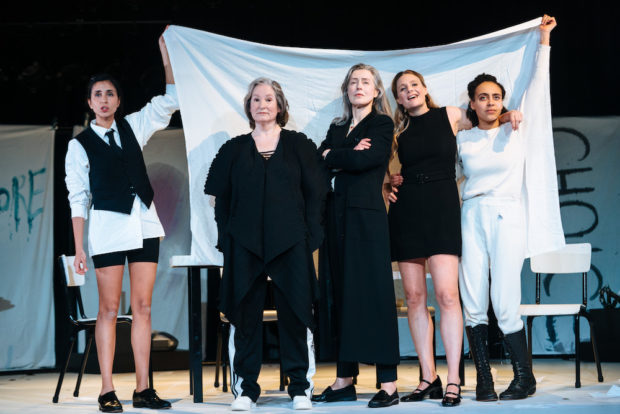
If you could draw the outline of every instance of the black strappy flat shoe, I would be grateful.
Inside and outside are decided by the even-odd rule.
[[[430,385],[424,389],[416,388],[411,394],[401,397],[400,401],[405,402],[410,402],[421,401],[427,397],[431,399],[440,399],[443,397],[443,393],[442,384],[439,375],[432,383],[427,380],[423,379],[420,381]]]
[[[451,407],[458,406],[461,401],[461,389],[460,385],[453,383],[448,383],[447,385],[445,394],[442,400],[442,406],[447,407]],[[458,393],[447,391],[447,387],[452,386],[458,387]]]

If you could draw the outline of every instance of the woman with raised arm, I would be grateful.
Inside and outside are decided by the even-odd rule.
[[[540,114],[540,105],[545,102],[545,90],[548,86],[549,47],[550,33],[556,25],[555,18],[544,15],[540,25],[540,44],[537,54],[536,68],[522,104],[524,121],[517,131],[500,123],[499,116],[503,109],[505,90],[493,75],[479,74],[467,87],[470,100],[468,115],[475,127],[457,135],[459,157],[465,178],[462,194],[462,225],[463,247],[459,281],[470,345],[477,372],[476,399],[480,401],[495,401],[498,397],[495,391],[489,364],[487,341],[489,296],[513,366],[514,377],[508,388],[498,396],[503,400],[523,399],[535,393],[536,384],[529,358],[524,327],[519,313],[522,265],[525,257],[562,247],[564,240],[560,219],[553,147],[549,123]],[[538,218],[543,217],[544,226],[531,225]]]
[[[232,138],[222,145],[210,167],[204,190],[206,194],[215,196],[215,218],[218,228],[218,249],[223,253],[224,263],[219,307],[230,322],[229,356],[231,363],[231,389],[235,397],[230,409],[237,411],[247,411],[254,407],[261,391],[257,381],[262,363],[262,319],[269,276],[273,282],[273,295],[276,308],[282,369],[290,380],[288,391],[296,410],[310,409],[315,366],[312,330],[314,326],[312,306],[318,290],[312,255],[322,241],[321,212],[325,192],[323,188],[315,144],[302,133],[285,129],[288,119],[288,103],[278,82],[265,78],[258,78],[250,84],[244,102],[244,107],[252,132]]]
[[[76,253],[74,265],[77,272],[84,275],[87,270],[87,256],[83,248],[84,222],[89,217],[88,249],[94,263],[98,289],[99,303],[95,334],[102,384],[98,402],[102,412],[122,412],[122,406],[116,395],[112,379],[112,371],[116,338],[116,322],[119,306],[125,262],[129,263],[132,317],[131,339],[136,369],[136,387],[133,394],[133,407],[159,409],[172,407],[170,402],[160,399],[154,389],[148,387],[148,379],[151,336],[151,303],[157,268],[160,238],[165,235],[153,202],[153,190],[149,181],[142,153],[143,148],[153,134],[167,126],[173,113],[179,108],[167,49],[162,35],[159,42],[166,77],[166,95],[156,97],[140,111],[121,118],[119,111],[122,95],[118,82],[106,73],[91,77],[87,90],[87,103],[95,116],[86,129],[69,142],[66,158],[66,182],[69,194]]]
[[[358,362],[377,364],[377,381],[381,383],[381,389],[367,404],[373,408],[391,406],[399,402],[396,384],[399,355],[395,297],[390,259],[388,226],[386,208],[382,195],[382,186],[389,159],[393,128],[389,105],[378,71],[370,65],[358,64],[350,68],[341,87],[344,109],[343,116],[333,121],[319,150],[334,181],[333,191],[328,198],[329,233],[326,250],[330,253],[330,281],[325,280],[326,274],[320,275],[321,283],[328,286],[329,296],[333,297],[332,320],[337,347],[337,377],[334,383],[312,399],[320,402],[351,401],[357,398],[353,378],[359,374]],[[325,302],[331,299],[321,296]]]
[[[389,214],[391,258],[398,263],[407,302],[409,327],[422,370],[422,381],[413,392],[401,398],[403,402],[420,401],[425,398],[442,399],[443,406],[457,406],[460,402],[460,386],[459,367],[462,345],[463,325],[458,286],[458,264],[461,251],[460,210],[459,196],[455,179],[456,143],[455,136],[457,131],[472,128],[464,109],[450,106],[438,108],[429,94],[423,76],[411,69],[397,73],[392,82],[392,93],[398,105],[395,114],[394,154],[397,150],[402,170],[391,178],[392,190]],[[440,312],[440,329],[445,350],[448,368],[447,387],[444,395],[441,379],[436,373],[432,350],[434,329],[427,307],[426,264],[429,268]],[[520,113],[512,112],[504,115],[504,120],[518,126]],[[398,202],[394,193],[398,193]]]

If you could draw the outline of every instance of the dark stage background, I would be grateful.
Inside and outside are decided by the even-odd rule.
[[[388,0],[365,5],[361,2],[315,1],[286,1],[262,2],[230,0],[186,1],[137,0],[34,2],[4,2],[0,20],[0,88],[4,99],[0,100],[0,124],[54,124],[65,127],[83,123],[85,118],[84,88],[89,76],[104,70],[118,76],[125,88],[125,111],[137,110],[152,96],[163,91],[163,77],[157,41],[166,24],[176,24],[252,41],[277,45],[326,48],[378,50],[423,47],[453,42],[491,32],[547,14],[554,15],[560,24],[552,36],[551,80],[553,116],[593,116],[619,114],[617,71],[620,62],[617,21],[620,16],[616,2],[587,1],[557,2],[493,2],[461,1],[409,2]],[[172,126],[180,126],[178,115]]]

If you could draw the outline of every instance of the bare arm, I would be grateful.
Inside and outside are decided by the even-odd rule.
[[[164,67],[166,84],[175,84],[175,82],[172,70],[168,53],[163,34],[163,32],[159,39],[159,45],[162,58],[163,65]]]
[[[455,135],[461,130],[467,130],[472,128],[472,124],[466,115],[466,110],[462,108],[453,106],[447,106],[446,110],[450,124],[452,128],[453,134]]]
[[[88,269],[86,261],[87,260],[86,255],[83,248],[83,242],[84,226],[85,220],[81,217],[72,217],[73,232],[74,236],[75,248],[76,253],[75,256],[74,265],[75,269],[78,274],[84,275]]]

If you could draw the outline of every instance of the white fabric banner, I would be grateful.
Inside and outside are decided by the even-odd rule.
[[[290,118],[287,128],[302,131],[318,144],[322,141],[332,119],[342,114],[340,86],[350,66],[362,62],[375,66],[380,72],[387,90],[394,75],[403,69],[413,69],[423,74],[433,99],[441,106],[450,105],[465,107],[467,103],[466,84],[483,71],[495,75],[508,91],[505,103],[508,108],[518,108],[531,76],[539,41],[538,27],[540,18],[529,22],[474,39],[437,47],[389,51],[353,51],[278,47],[254,43],[178,26],[172,26],[164,33],[177,85],[184,128],[189,169],[192,241],[191,254],[196,264],[222,264],[222,256],[215,248],[217,233],[209,198],[204,195],[203,186],[211,161],[222,144],[231,137],[250,131],[243,108],[242,101],[252,80],[261,76],[272,78],[281,84],[290,105]],[[550,118],[549,102],[541,102],[540,113]]]
[[[53,291],[53,167],[54,130],[49,127],[31,126],[10,126],[0,125],[0,270],[1,287],[0,294],[0,325],[2,332],[0,343],[0,371],[34,369],[55,366],[54,340],[55,334]]]

